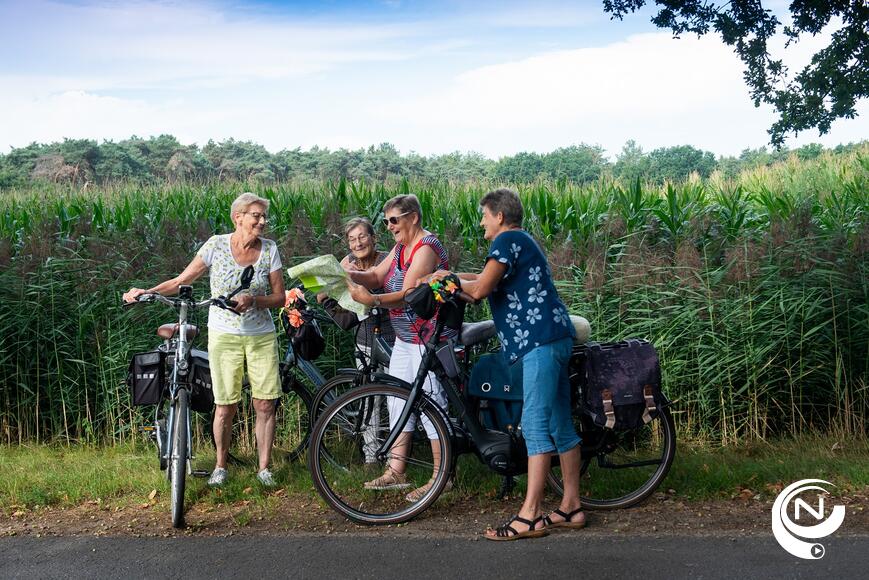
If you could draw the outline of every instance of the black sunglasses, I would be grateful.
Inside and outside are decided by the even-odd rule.
[[[384,218],[383,221],[384,226],[388,226],[389,224],[396,225],[401,217],[402,217],[414,212],[405,212],[396,216],[392,216],[388,218]]]

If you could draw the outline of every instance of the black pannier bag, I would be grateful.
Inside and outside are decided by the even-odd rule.
[[[629,430],[638,428],[656,417],[665,400],[661,391],[661,376],[658,356],[653,346],[647,341],[638,339],[630,339],[616,343],[589,343],[584,346],[585,362],[584,377],[585,381],[583,406],[585,411],[598,426],[616,430]]]
[[[189,382],[191,388],[190,409],[197,412],[207,413],[212,411],[214,406],[214,399],[208,354],[207,352],[193,349],[190,354],[190,361]]]
[[[166,386],[165,367],[165,353],[160,351],[154,351],[134,354],[128,368],[127,383],[131,390],[132,404],[136,406],[147,405],[155,405],[160,402]]]
[[[501,352],[482,355],[472,369],[468,384],[468,395],[479,400],[481,420],[486,428],[505,432],[509,427],[516,428],[521,420],[523,399],[522,368],[521,361],[509,366]]]

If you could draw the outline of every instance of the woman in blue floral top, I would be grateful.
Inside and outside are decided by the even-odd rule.
[[[586,524],[579,497],[580,443],[571,418],[568,365],[575,333],[566,308],[555,289],[547,259],[537,243],[522,227],[523,209],[517,193],[508,189],[499,189],[486,194],[480,201],[484,237],[492,242],[481,274],[460,274],[463,290],[477,299],[488,298],[502,347],[510,364],[522,361],[524,390],[522,428],[528,451],[528,484],[525,500],[518,514],[498,528],[487,530],[485,538],[493,540],[511,540],[546,535],[552,527],[581,528]],[[564,495],[559,507],[546,516],[542,516],[541,505],[546,477],[550,467],[550,455],[555,452],[559,454],[564,482]]]

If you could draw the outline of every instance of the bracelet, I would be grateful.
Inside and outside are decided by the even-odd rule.
[[[258,308],[257,303],[257,296],[253,296],[252,303],[254,309],[256,309]]]

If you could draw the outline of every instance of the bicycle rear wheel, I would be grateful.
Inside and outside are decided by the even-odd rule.
[[[590,509],[606,510],[626,508],[637,504],[649,497],[666,477],[676,453],[676,440],[674,423],[669,409],[665,407],[652,422],[632,431],[615,431],[598,428],[585,416],[575,416],[574,419],[583,436],[580,487],[582,505]],[[549,484],[559,495],[564,494],[560,467],[554,465],[548,477]]]
[[[380,384],[372,384],[353,389],[340,397],[325,409],[317,421],[312,432],[308,464],[315,487],[325,500],[338,512],[356,522],[370,524],[393,524],[407,521],[420,514],[436,500],[448,482],[452,457],[450,433],[440,411],[427,399],[422,403],[419,415],[426,418],[433,427],[438,439],[429,440],[420,420],[410,439],[409,452],[390,451],[384,462],[377,461],[373,454],[389,435],[389,414],[387,400],[390,396],[406,403],[409,393],[408,389]],[[364,484],[381,476],[392,457],[404,459],[406,463],[403,482],[388,489],[366,489]],[[416,502],[409,502],[405,497],[411,490],[430,484]]]
[[[284,380],[292,381],[287,392],[283,393],[277,403],[275,420],[277,425],[276,440],[280,447],[287,450],[287,461],[295,461],[303,455],[309,444],[312,421],[311,412],[312,396],[305,386],[293,377]]]
[[[172,454],[169,467],[170,471],[172,526],[178,528],[184,527],[184,498],[187,470],[188,443],[189,444],[187,427],[189,410],[188,405],[188,393],[186,389],[179,388],[176,395],[177,399],[174,418]]]
[[[321,388],[317,390],[313,396],[311,406],[311,421],[313,425],[325,409],[340,397],[354,388],[361,386],[359,373],[347,373],[338,375],[327,381]]]

